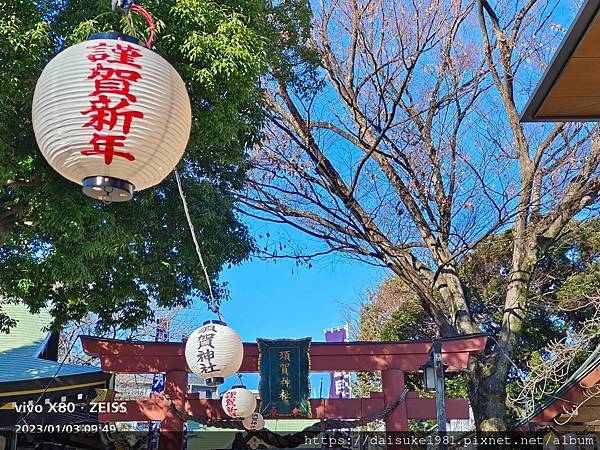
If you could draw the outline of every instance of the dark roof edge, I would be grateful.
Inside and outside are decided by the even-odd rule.
[[[48,332],[43,340],[38,347],[35,352],[32,356],[36,358],[40,358],[38,357],[43,353],[47,346],[51,338],[52,332]]]
[[[600,365],[600,345],[599,345],[582,364],[552,395],[532,411],[529,416],[521,420],[515,425],[515,429],[520,428],[538,415],[545,409],[553,403],[561,400],[561,395],[569,390],[583,379]]]
[[[563,120],[573,120],[573,117],[566,116],[562,117],[542,118],[536,117],[538,112],[552,87],[560,76],[564,67],[584,35],[590,24],[596,15],[600,6],[600,0],[586,0],[584,4],[579,11],[574,21],[560,45],[549,65],[548,65],[536,87],[533,94],[528,101],[520,117],[520,122],[555,122]]]
[[[0,382],[0,393],[5,394],[11,393],[19,391],[24,391],[44,389],[60,388],[95,382],[100,383],[110,380],[113,374],[99,370],[98,371],[64,375],[59,375],[54,377]],[[0,403],[2,402],[4,395],[0,399]]]

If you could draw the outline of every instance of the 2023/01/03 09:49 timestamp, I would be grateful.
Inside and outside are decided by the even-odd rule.
[[[101,432],[117,432],[117,427],[113,424],[108,424],[99,423],[95,424],[17,424],[14,430],[18,433],[89,433],[91,434]]]

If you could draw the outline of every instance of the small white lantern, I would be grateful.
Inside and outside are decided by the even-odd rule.
[[[265,425],[265,421],[263,416],[259,413],[253,413],[242,421],[244,428],[249,431],[259,431],[263,429]]]
[[[224,382],[224,378],[232,375],[239,370],[243,359],[243,344],[238,333],[221,321],[208,321],[192,333],[186,342],[185,355],[187,363],[191,371],[201,378],[210,386],[216,386]]]
[[[425,391],[430,392],[436,392],[436,379],[435,368],[432,360],[430,358],[426,364],[421,367],[421,369],[423,372],[423,383]]]
[[[222,405],[223,409],[227,415],[233,418],[247,418],[253,414],[257,405],[256,399],[253,393],[241,385],[238,385],[224,393],[222,399]]]
[[[156,53],[136,43],[135,39],[116,33],[103,33],[63,50],[47,64],[36,85],[32,107],[33,126],[38,146],[51,167],[66,178],[81,185],[85,194],[104,201],[125,201],[131,199],[133,192],[146,189],[159,183],[172,172],[184,153],[191,129],[191,105],[185,84],[173,66]]]

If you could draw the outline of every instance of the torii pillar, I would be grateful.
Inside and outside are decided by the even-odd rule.
[[[170,409],[161,422],[160,429],[159,450],[180,450],[183,446],[183,439],[184,421]],[[188,373],[184,370],[172,370],[165,373],[165,386],[164,393],[168,398],[172,399],[174,405],[183,410],[186,408],[186,399],[188,383]]]
[[[384,396],[384,403],[386,407],[394,403],[399,397],[405,389],[404,371],[396,369],[381,370],[382,382],[382,388]],[[406,397],[388,416],[385,421],[385,425],[388,439],[393,442],[393,433],[404,432],[409,432],[409,427]],[[387,446],[389,450],[394,449],[405,449],[409,447],[394,445],[392,444]]]

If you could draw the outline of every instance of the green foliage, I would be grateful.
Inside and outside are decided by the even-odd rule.
[[[581,222],[574,221],[565,231],[562,237],[540,260],[532,277],[529,293],[530,312],[525,320],[517,354],[513,358],[518,365],[525,368],[535,353],[540,351],[550,341],[565,338],[570,331],[577,330],[590,311],[578,308],[588,302],[585,296],[600,291],[600,219],[592,218]],[[499,329],[502,316],[503,301],[506,293],[512,248],[512,237],[509,231],[489,238],[463,261],[460,266],[462,277],[470,293],[473,314],[478,316],[483,331],[494,333]],[[542,353],[542,357],[550,356]]]
[[[317,51],[309,45],[311,26],[311,12],[308,3],[304,0],[285,0],[277,2],[268,1],[267,33],[273,45],[268,55],[269,66],[276,78],[285,80],[287,85],[293,87],[299,96],[307,95],[318,87],[317,69],[319,65],[320,59]]]
[[[0,131],[0,181],[4,182],[16,173],[29,172],[35,158],[31,151],[35,146],[31,131],[29,108],[36,77],[40,72],[40,67],[52,52],[52,41],[48,33],[49,25],[42,18],[40,13],[29,0],[20,0],[0,3],[0,106],[1,110]]]
[[[159,187],[137,194],[132,203],[105,205],[83,196],[79,188],[52,171],[36,147],[31,122],[31,100],[38,75],[57,49],[82,40],[96,31],[123,30],[141,37],[146,34],[146,24],[137,17],[126,19],[111,14],[109,0],[74,0],[37,2],[18,0],[0,3],[0,215],[0,297],[28,304],[33,311],[51,304],[57,327],[69,320],[77,320],[91,312],[99,315],[101,327],[117,323],[123,328],[132,328],[152,317],[152,305],[167,307],[189,304],[193,295],[206,299],[208,290],[191,239],[173,177],[168,177]],[[174,64],[186,82],[193,104],[193,131],[180,171],[203,254],[220,299],[226,297],[226,287],[215,285],[221,266],[242,262],[253,248],[247,232],[234,213],[231,191],[241,186],[247,166],[245,151],[260,140],[261,124],[259,79],[265,71],[267,58],[266,10],[260,1],[149,0],[143,4],[157,20],[158,37],[153,49]],[[0,330],[11,324],[0,312]]]
[[[408,339],[410,335],[420,331],[425,331],[421,327],[424,317],[424,313],[422,308],[413,308],[415,309],[398,310],[393,313],[390,321],[386,323],[381,331],[380,338],[385,341],[404,340]]]
[[[539,262],[532,279],[529,295],[530,312],[524,322],[518,350],[513,359],[519,368],[520,376],[526,376],[530,370],[544,367],[543,362],[550,357],[544,349],[552,341],[562,339],[579,330],[591,311],[585,307],[590,295],[600,293],[600,219],[593,218],[580,222],[573,222],[567,229],[562,237]],[[509,231],[487,238],[479,247],[460,262],[461,276],[469,291],[472,310],[482,330],[493,335],[499,330],[512,255],[512,235]],[[359,338],[377,340],[431,339],[436,335],[435,329],[414,293],[404,287],[398,278],[390,278],[384,282],[361,309],[358,322]],[[445,386],[450,397],[467,397],[466,380],[463,374],[447,374]],[[514,399],[521,388],[516,382],[517,374],[513,369],[507,391]],[[376,390],[378,385],[371,376],[364,375],[358,382],[362,391],[368,392],[369,383]],[[406,376],[407,386],[417,391],[421,390],[421,380],[414,373]],[[568,375],[574,371],[589,354],[583,350],[572,363]],[[590,331],[600,337],[600,329],[595,328]],[[560,383],[549,380],[557,389]]]
[[[369,301],[362,305],[358,319],[358,340],[385,341],[428,340],[435,336],[435,326],[423,308],[415,294],[398,278],[393,277],[385,280],[375,292],[371,294]],[[369,392],[380,390],[380,373],[362,372],[357,374],[353,390],[359,396],[367,397]],[[466,398],[467,394],[465,374],[450,372],[446,374],[446,396],[450,398]],[[422,373],[405,373],[405,382],[410,391],[418,392],[422,398],[433,398],[432,393],[424,391]],[[420,425],[430,429],[430,424],[419,422],[415,422],[410,425],[415,432],[421,430]]]

